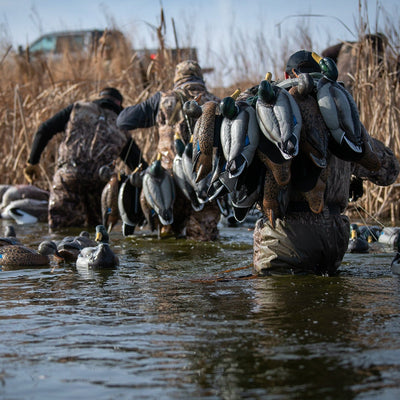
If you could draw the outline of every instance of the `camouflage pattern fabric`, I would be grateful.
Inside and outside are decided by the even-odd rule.
[[[95,226],[101,223],[101,195],[104,184],[99,178],[98,172],[101,167],[110,163],[117,158],[129,137],[128,133],[117,128],[116,123],[117,114],[110,110],[104,109],[93,103],[76,102],[74,106],[64,137],[59,147],[58,167],[53,178],[53,184],[50,192],[49,211],[49,225],[50,229],[73,226]]]
[[[254,233],[254,253],[253,262],[255,271],[261,275],[311,273],[333,275],[339,267],[348,246],[350,228],[347,216],[341,215],[348,205],[350,184],[352,175],[365,180],[369,180],[374,183],[381,186],[387,186],[395,182],[400,170],[399,163],[392,151],[381,142],[370,137],[374,151],[382,165],[378,171],[370,171],[359,164],[342,160],[330,154],[327,158],[328,164],[328,177],[324,196],[325,204],[323,210],[320,214],[315,214],[308,210],[302,194],[293,190],[289,190],[289,205],[288,210],[283,218],[276,220],[276,228],[274,230],[265,216],[257,222]],[[292,210],[290,204],[298,204],[303,205],[305,209]],[[369,136],[363,126],[363,134]]]
[[[53,178],[53,182],[50,193],[49,204],[49,228],[53,230],[58,228],[75,226],[94,227],[102,222],[101,213],[101,194],[104,183],[87,175],[86,171],[68,165],[57,170]]]
[[[212,100],[217,101],[221,100],[207,91],[200,68],[196,62],[188,60],[178,64],[174,81],[175,83],[174,89],[162,93],[156,122],[157,122],[159,133],[158,151],[162,156],[161,160],[163,167],[172,172],[172,165],[176,152],[174,143],[175,133],[177,132],[185,144],[188,143],[193,132],[195,121],[185,117],[182,111],[182,106],[186,101],[191,100],[201,94],[200,105]],[[218,231],[217,227],[220,217],[218,206],[214,203],[207,205],[201,212],[196,212],[192,209],[190,204],[181,192],[177,191],[174,209],[174,222],[172,229],[176,235],[180,236],[186,227],[186,236],[191,239],[204,241],[211,240],[216,240],[218,237]]]

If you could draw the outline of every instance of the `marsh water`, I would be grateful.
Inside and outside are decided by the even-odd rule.
[[[106,271],[77,270],[72,263],[39,268],[3,268],[0,273],[0,400],[90,398],[95,399],[400,399],[400,277],[391,274],[390,264],[394,251],[373,254],[347,254],[337,277],[294,276],[247,279],[252,259],[252,231],[241,225],[235,228],[221,227],[221,239],[214,243],[197,243],[183,240],[159,239],[140,234],[125,239],[117,228],[111,234],[111,245],[120,258],[120,267]],[[18,238],[35,248],[44,238],[58,240],[67,234],[79,234],[73,230],[50,235],[45,224],[16,226]]]

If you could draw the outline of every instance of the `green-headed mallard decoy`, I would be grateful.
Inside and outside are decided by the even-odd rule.
[[[202,114],[197,120],[194,127],[192,139],[193,144],[192,159],[192,169],[195,174],[195,183],[199,182],[211,173],[213,165],[213,155],[214,151],[215,135],[219,133],[219,124],[217,120],[217,114],[219,111],[218,103],[214,101],[208,101],[201,106],[202,110]]]
[[[236,103],[235,100],[240,93],[238,89],[232,96],[226,97],[221,101],[220,106],[221,113],[224,117],[222,121],[220,132],[220,140],[225,159],[227,160],[226,170],[228,171],[230,177],[236,177],[240,175],[246,167],[250,165],[252,161],[258,145],[259,137],[261,133],[258,124],[256,114],[253,107],[244,102],[240,102]]]
[[[173,206],[175,198],[175,190],[174,181],[172,177],[161,164],[161,154],[158,154],[156,159],[146,170],[143,177],[143,192],[146,200],[149,205],[157,214],[160,221],[163,225],[169,225],[173,223]]]
[[[99,245],[92,247],[86,247],[81,250],[77,258],[76,263],[77,268],[83,268],[102,269],[111,268],[115,267],[119,265],[119,259],[117,255],[113,252],[109,244],[109,237],[108,233],[106,229],[103,225],[97,225],[96,228],[96,235],[95,240]]]
[[[361,124],[357,107],[352,96],[343,86],[336,82],[338,74],[337,68],[335,62],[331,59],[326,57],[324,58],[313,52],[312,57],[320,66],[323,77],[319,80],[317,88],[317,98],[319,107],[323,118],[332,136],[333,140],[331,147],[332,152],[340,158],[350,161],[358,161],[363,155],[363,139],[361,131]]]
[[[348,252],[355,253],[368,253],[369,251],[369,246],[368,241],[364,238],[360,236],[360,232],[357,224],[351,224],[350,227],[350,238],[348,246]]]
[[[290,94],[285,90],[276,85],[271,82],[271,74],[268,73],[265,80],[261,81],[258,90],[258,97],[256,103],[256,116],[261,130],[268,140],[275,144],[278,148],[282,156],[286,160],[293,159],[298,153],[302,121],[300,112],[296,103]]]
[[[197,194],[189,179],[187,177],[183,169],[183,165],[182,156],[185,149],[185,146],[182,140],[176,132],[175,139],[175,144],[176,154],[173,163],[173,177],[175,182],[182,192],[187,199],[191,202],[192,208],[196,211],[201,211],[204,207],[204,203],[200,202],[197,196]]]
[[[133,235],[136,227],[137,226],[142,227],[145,223],[146,219],[140,204],[140,197],[142,190],[143,165],[141,163],[122,183],[118,195],[118,208],[122,223],[122,232],[124,236]]]
[[[50,264],[50,256],[54,255],[58,260],[62,260],[57,251],[57,245],[52,241],[44,241],[40,243],[37,251],[22,245],[12,245],[0,247],[0,265],[9,266],[24,266],[28,267],[45,266]]]

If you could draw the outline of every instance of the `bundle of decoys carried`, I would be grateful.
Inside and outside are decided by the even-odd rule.
[[[331,154],[344,160],[359,163],[369,170],[378,170],[380,165],[369,138],[362,128],[357,107],[351,95],[337,80],[338,74],[335,62],[328,58],[322,58],[313,52],[313,56],[322,70],[317,73],[302,73],[290,79],[274,82],[270,73],[255,87],[243,93],[238,90],[220,102],[208,101],[200,105],[197,98],[183,104],[182,110],[188,118],[196,121],[189,141],[185,143],[179,135],[175,136],[176,155],[173,164],[172,177],[161,165],[160,156],[144,171],[140,180],[142,186],[141,203],[146,219],[154,229],[154,218],[163,225],[171,224],[173,220],[173,208],[177,185],[196,211],[200,211],[206,202],[229,197],[236,221],[242,222],[253,207],[258,206],[274,227],[276,218],[282,218],[287,211],[290,190],[298,191],[313,213],[321,213],[324,206],[324,195],[329,172],[328,163]]]

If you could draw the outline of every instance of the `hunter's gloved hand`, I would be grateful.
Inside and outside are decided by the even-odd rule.
[[[31,185],[32,183],[33,185],[34,181],[38,179],[40,175],[40,171],[39,164],[33,164],[27,163],[24,169],[24,175],[27,180]]]
[[[354,176],[351,179],[350,183],[349,196],[349,200],[350,202],[354,202],[363,196],[364,191],[363,188],[363,180]]]

